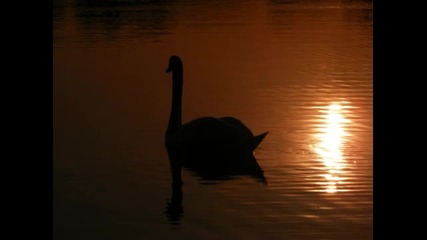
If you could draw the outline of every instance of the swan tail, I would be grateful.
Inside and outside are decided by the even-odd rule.
[[[265,132],[250,139],[250,147],[252,151],[254,151],[262,141],[269,132],[267,132],[269,131]]]

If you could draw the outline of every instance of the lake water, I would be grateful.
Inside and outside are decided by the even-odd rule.
[[[108,0],[55,0],[53,4],[53,109],[54,116],[53,173],[53,211],[54,239],[355,239],[372,239],[373,228],[372,53],[372,2],[358,0],[300,0],[204,1],[188,0],[166,1]],[[254,153],[268,181],[268,186],[244,176],[227,181],[213,182],[201,181],[188,170],[183,171],[183,213],[173,217],[164,212],[171,193],[171,179],[167,153],[163,143],[171,104],[171,76],[165,72],[170,54],[180,55],[184,64],[183,122],[202,116],[232,116],[241,119],[256,135],[269,130],[268,135]]]

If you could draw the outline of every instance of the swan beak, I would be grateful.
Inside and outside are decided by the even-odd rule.
[[[172,71],[172,68],[170,66],[166,69],[166,73],[168,73]]]

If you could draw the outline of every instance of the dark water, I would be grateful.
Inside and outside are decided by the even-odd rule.
[[[372,2],[344,0],[307,1],[214,1],[56,0],[53,7],[54,171],[54,239],[372,239]],[[172,218],[163,212],[171,193],[168,156],[163,144],[171,100],[171,79],[165,72],[170,54],[181,55],[184,65],[183,122],[202,116],[235,116],[244,122],[255,134],[270,132],[254,153],[268,181],[268,186],[246,176],[218,183],[201,181],[189,171],[183,171],[183,214]]]

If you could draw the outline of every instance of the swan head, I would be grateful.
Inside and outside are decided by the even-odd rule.
[[[182,62],[180,58],[181,57],[175,56],[177,55],[172,55],[169,60],[169,65],[167,69],[166,68],[166,73],[177,71],[179,70],[182,71],[182,66],[183,68]]]

